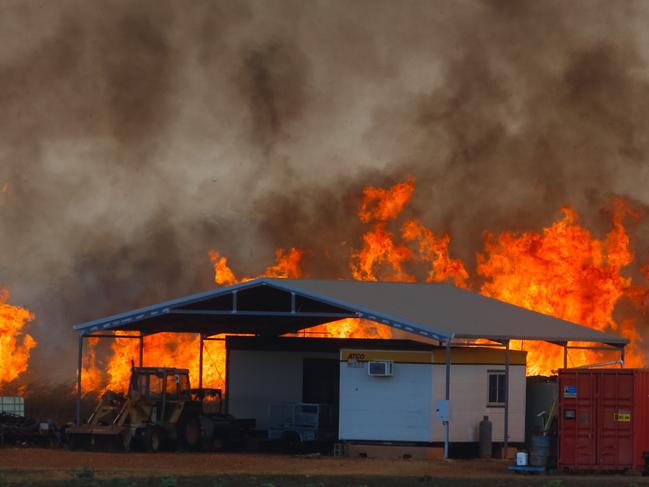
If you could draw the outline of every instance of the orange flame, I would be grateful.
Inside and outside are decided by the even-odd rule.
[[[131,370],[131,363],[139,364],[139,339],[115,338],[111,346],[112,354],[108,360],[106,378],[98,371],[96,353],[96,342],[90,342],[90,350],[84,361],[84,388],[92,390],[101,390],[104,383],[107,390],[123,391],[127,388]],[[160,333],[143,338],[143,351],[144,365],[188,368],[193,385],[198,384],[200,337],[194,335],[167,333]],[[206,387],[225,388],[225,344],[223,340],[206,340],[203,345],[204,349],[203,383]],[[268,267],[262,275],[268,277],[279,277],[284,278],[299,277],[301,273],[301,261],[303,254],[300,250],[293,248],[287,250],[279,248],[276,252],[276,263]],[[211,250],[208,255],[214,269],[216,283],[220,285],[230,285],[253,278],[238,279],[229,266],[227,259],[216,250]],[[120,336],[128,333],[116,333]]]
[[[363,235],[364,247],[360,250],[352,253],[351,265],[353,278],[359,280],[375,281],[379,280],[376,273],[381,272],[380,280],[399,281],[412,281],[416,280],[403,269],[404,263],[412,259],[412,251],[403,244],[395,244],[392,233],[386,230],[383,222],[379,222],[370,230]]]
[[[408,220],[404,225],[402,231],[403,238],[408,241],[419,240],[419,253],[422,260],[430,262],[431,267],[426,280],[428,282],[443,282],[452,279],[454,283],[458,287],[466,287],[466,282],[469,276],[461,260],[457,259],[451,259],[449,255],[448,247],[450,243],[450,236],[447,234],[441,237],[437,237],[431,231],[418,221],[414,220]]]
[[[36,340],[24,331],[25,324],[34,320],[34,315],[24,308],[8,304],[9,292],[5,289],[0,289],[0,391],[4,384],[15,380],[28,369],[28,361],[32,350],[37,344]]]
[[[632,213],[622,200],[614,201],[613,227],[604,241],[596,240],[588,230],[578,224],[578,215],[570,208],[563,208],[563,218],[540,233],[529,232],[518,235],[506,231],[498,236],[486,233],[486,254],[479,254],[477,273],[487,278],[479,291],[485,295],[536,311],[600,330],[618,332],[633,340],[637,339],[632,323],[627,321],[619,323],[614,320],[613,311],[618,301],[627,294],[634,294],[631,279],[621,274],[621,269],[633,261],[633,253],[629,247],[629,239],[622,224],[623,218]],[[523,347],[528,350],[528,374],[546,373],[563,366],[562,349],[538,342],[528,342]],[[602,356],[588,351],[570,351],[571,365],[599,362]],[[642,365],[642,359],[635,347],[630,347],[631,354],[626,357],[629,365]],[[524,345],[517,343],[518,349]]]
[[[103,381],[102,375],[98,366],[97,351],[96,347],[100,344],[100,338],[96,337],[92,337],[88,339],[88,345],[89,351],[83,359],[82,368],[82,391],[88,392],[94,390],[100,389]]]
[[[373,281],[381,280],[402,281],[414,281],[414,277],[409,275],[403,268],[404,264],[413,258],[411,250],[402,244],[395,243],[393,234],[386,229],[386,222],[394,219],[398,216],[410,199],[414,190],[414,180],[410,179],[405,182],[396,184],[388,189],[369,187],[364,189],[358,215],[361,221],[365,223],[376,221],[372,229],[363,234],[363,248],[352,253],[350,265],[354,279]]]
[[[228,264],[227,258],[223,256],[216,250],[211,250],[208,255],[213,266],[215,274],[215,279],[216,283],[224,286],[235,284],[237,280],[234,274],[229,267]]]
[[[541,232],[485,234],[485,250],[478,254],[477,274],[484,280],[478,289],[482,294],[533,310],[602,330],[620,333],[633,341],[626,359],[629,365],[639,366],[645,364],[638,346],[640,339],[632,319],[613,319],[613,312],[620,299],[627,298],[641,306],[649,299],[649,291],[632,285],[630,278],[622,275],[622,271],[634,258],[623,222],[626,216],[635,216],[622,199],[614,200],[612,228],[604,240],[596,240],[586,228],[578,225],[578,215],[570,208],[563,208],[563,218]],[[352,277],[359,280],[386,280],[415,281],[417,275],[428,282],[450,282],[459,287],[469,288],[470,277],[462,260],[450,257],[450,235],[438,236],[416,219],[406,219],[398,233],[387,228],[395,224],[414,192],[414,182],[412,178],[386,189],[369,187],[364,190],[358,213],[359,220],[371,226],[362,236],[362,248],[351,251],[350,268]],[[198,371],[198,337],[169,334],[158,334],[145,338],[145,357],[155,357],[155,364],[189,368],[195,381]],[[312,328],[309,333],[337,337],[391,338],[391,330],[383,325],[356,319],[346,319]],[[120,390],[127,384],[131,361],[139,355],[137,341],[115,339],[112,346],[113,354],[108,364],[108,387]],[[562,351],[556,346],[537,342],[514,343],[512,347],[528,349],[528,374],[546,373],[562,365]],[[275,264],[267,267],[259,276],[295,278],[301,277],[304,252],[296,248],[280,249],[276,251]],[[224,388],[225,364],[224,341],[205,342],[204,384]],[[249,277],[237,277],[230,267],[227,258],[214,249],[209,252],[216,285],[229,285],[253,279]],[[570,351],[571,366],[598,361],[601,355],[586,351]],[[92,353],[87,359],[88,369],[96,368],[96,357]],[[643,269],[649,279],[649,266]],[[94,385],[95,377],[86,380]]]
[[[382,188],[368,187],[363,190],[363,197],[358,214],[360,220],[364,223],[368,223],[372,221],[384,222],[396,218],[401,212],[410,199],[414,191],[414,179],[411,178],[404,182],[396,184],[387,190]]]

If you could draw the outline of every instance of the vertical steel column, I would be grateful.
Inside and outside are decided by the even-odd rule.
[[[568,344],[567,341],[564,345],[563,364],[563,368],[566,369],[568,368]]]
[[[502,455],[503,459],[507,458],[508,445],[509,413],[509,380],[510,358],[510,341],[506,339],[505,344],[505,376],[504,395],[505,393],[504,402],[504,428],[503,447],[503,451]]]
[[[203,379],[203,355],[204,339],[203,334],[200,334],[200,340],[199,361],[199,389],[202,389]]]
[[[625,346],[623,345],[620,350],[620,354],[621,368],[624,368],[625,356]]]
[[[451,357],[451,341],[449,338],[446,343],[446,356],[445,385],[445,400],[450,402],[450,379]],[[444,422],[445,435],[444,444],[444,458],[447,459],[449,458],[449,418],[446,419],[448,420]],[[450,404],[449,402],[448,413],[450,417]]]
[[[77,377],[77,387],[76,410],[75,422],[76,426],[80,426],[81,395],[82,373],[83,344],[84,335],[80,333],[79,340],[78,350]]]
[[[143,367],[143,360],[144,346],[144,342],[143,340],[144,336],[142,335],[140,335],[139,340],[139,367]]]
[[[227,345],[227,340],[226,343],[226,359],[225,382],[225,408],[220,406],[221,411],[225,413],[225,414],[229,414],[229,393],[230,389],[229,385],[229,381],[230,373],[229,375],[230,367],[230,350]]]

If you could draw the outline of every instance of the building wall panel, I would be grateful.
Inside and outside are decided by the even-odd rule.
[[[394,363],[392,377],[373,377],[368,375],[367,362],[350,363],[340,362],[340,405],[339,438],[345,440],[406,441],[431,442],[434,409],[432,398],[432,364],[422,364]]]
[[[451,368],[450,413],[450,442],[475,442],[479,441],[478,430],[480,421],[487,415],[492,423],[492,438],[494,442],[502,442],[504,431],[504,407],[493,407],[488,405],[488,371],[504,371],[504,366],[498,366],[494,364],[482,365],[454,364]],[[525,397],[526,389],[525,366],[510,366],[509,415],[509,442],[524,442],[525,430]],[[435,365],[433,384],[435,400],[445,398],[445,365]],[[433,429],[433,442],[444,441],[444,429],[442,424],[435,421]]]
[[[438,442],[444,441],[444,426],[434,418],[436,401],[445,398],[445,365],[437,363],[394,363],[394,377],[388,378],[369,377],[367,373],[367,362],[348,363],[344,359],[341,363],[340,404],[340,438],[348,440],[405,441]],[[478,425],[485,415],[489,417],[493,425],[493,440],[499,442],[503,440],[504,427],[504,408],[488,406],[488,371],[504,371],[504,365],[494,364],[472,364],[463,363],[451,365],[450,442],[478,442]],[[525,428],[525,395],[526,389],[525,366],[513,364],[510,368],[509,442],[524,442]],[[379,351],[363,356],[362,351],[355,350],[354,357],[375,359],[399,359],[399,352],[392,351],[383,353]],[[343,349],[340,358],[350,357]]]
[[[303,359],[310,358],[338,359],[338,353],[300,352],[244,350],[231,350],[229,354],[228,385],[228,409],[230,414],[240,418],[255,418],[259,429],[267,429],[269,420],[269,408],[272,403],[290,402],[294,403],[302,402],[303,373]]]

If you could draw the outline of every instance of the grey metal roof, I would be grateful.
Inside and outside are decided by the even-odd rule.
[[[628,344],[627,339],[516,306],[447,284],[431,283],[375,282],[335,280],[266,279],[272,284],[303,292],[311,296],[325,296],[333,303],[374,311],[378,315],[397,316],[402,320],[461,338],[516,339],[554,341],[576,341],[615,344]]]
[[[628,340],[569,322],[531,311],[446,284],[262,278],[231,286],[224,287],[120,314],[75,326],[76,331],[86,334],[99,331],[136,330],[146,334],[164,331],[201,333],[205,335],[224,333],[250,333],[276,336],[347,317],[361,317],[418,335],[443,341],[452,338],[520,339],[559,342],[574,341],[604,343],[617,346],[627,344]]]

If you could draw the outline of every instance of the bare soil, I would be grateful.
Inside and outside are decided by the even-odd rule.
[[[295,456],[276,454],[226,453],[115,453],[75,452],[51,449],[0,449],[0,485],[16,485],[53,486],[57,485],[188,486],[256,486],[260,487],[301,486],[319,487],[334,486],[398,486],[415,485],[423,487],[442,486],[500,486],[529,485],[564,487],[572,485],[585,486],[619,486],[649,485],[649,478],[619,475],[578,476],[538,475],[517,475],[506,471],[507,462],[499,460],[435,460],[431,461]]]

